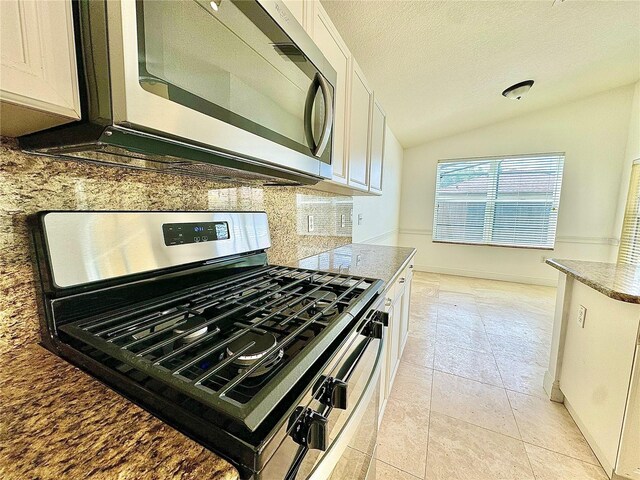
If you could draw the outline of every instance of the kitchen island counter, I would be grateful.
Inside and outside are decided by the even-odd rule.
[[[559,274],[549,368],[545,374],[544,387],[552,400],[563,402],[574,419],[609,477],[640,480],[640,438],[637,425],[640,420],[640,282],[638,266],[571,260],[549,259],[546,263],[559,270]]]
[[[640,266],[633,264],[621,264],[573,260],[548,259],[547,264],[572,277],[588,286],[613,299],[631,303],[640,303]]]

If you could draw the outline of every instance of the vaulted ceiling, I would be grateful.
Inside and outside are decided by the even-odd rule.
[[[375,90],[385,109],[388,123],[405,148],[547,107],[634,82],[640,78],[640,1],[523,0],[491,1],[321,0]],[[535,79],[535,85],[522,101],[514,101],[502,97],[501,92],[508,86],[527,79]]]

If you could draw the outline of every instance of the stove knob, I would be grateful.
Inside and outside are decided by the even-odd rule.
[[[317,412],[307,407],[302,407],[298,406],[295,410],[289,420],[289,434],[295,442],[310,449],[326,450],[327,444],[327,419]]]
[[[347,400],[348,396],[347,391],[347,383],[341,380],[329,377],[324,383],[319,393],[318,400],[325,405],[335,408],[345,410],[347,409]]]

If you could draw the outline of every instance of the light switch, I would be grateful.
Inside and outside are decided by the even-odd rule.
[[[360,225],[362,224],[363,216],[360,212],[357,216],[357,224]]]
[[[346,226],[346,216],[347,215],[343,214],[341,216],[341,228],[345,228]]]
[[[582,305],[581,304],[579,309],[578,316],[578,325],[582,328],[584,328],[585,321],[587,312],[587,308]]]
[[[308,230],[309,232],[313,232],[314,230],[314,219],[313,215],[308,215]]]

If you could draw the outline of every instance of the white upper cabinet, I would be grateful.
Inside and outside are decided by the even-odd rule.
[[[385,114],[380,105],[376,100],[373,105],[371,127],[370,163],[369,178],[369,191],[378,194],[382,193],[383,165],[385,134]]]
[[[300,25],[306,28],[305,12],[309,6],[305,0],[281,0],[282,2],[289,10]]]
[[[368,191],[369,187],[369,138],[373,99],[373,93],[357,63],[352,59],[349,120],[348,179],[348,185],[353,188]]]
[[[0,134],[14,137],[80,119],[80,109],[71,6],[71,0],[46,1],[24,0],[1,0],[0,5],[0,101],[2,105],[0,119]]]
[[[332,164],[333,168],[332,181],[346,185],[348,176],[347,163],[348,145],[346,141],[347,115],[347,104],[351,54],[322,6],[319,2],[314,2],[313,17],[310,33],[315,43],[336,71],[337,75],[337,85],[334,93],[335,119],[333,138],[333,153]]]

